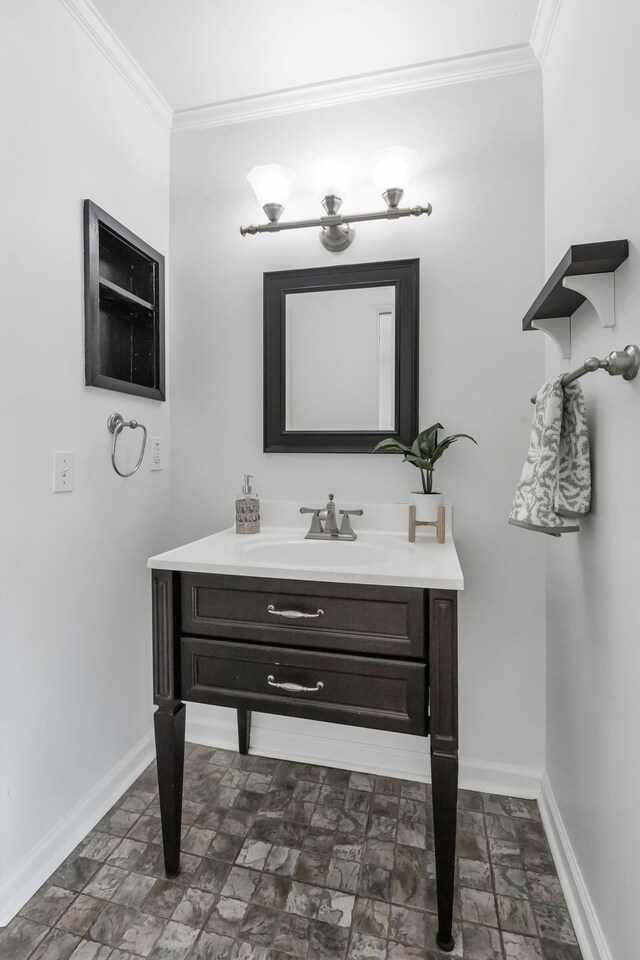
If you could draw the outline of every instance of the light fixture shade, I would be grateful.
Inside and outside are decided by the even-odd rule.
[[[311,172],[315,193],[320,200],[330,196],[338,197],[343,200],[348,193],[353,180],[353,173],[351,164],[346,158],[336,155],[327,155],[314,160],[311,166]]]
[[[295,182],[295,172],[291,169],[277,164],[270,164],[255,167],[247,174],[247,178],[261,207],[272,204],[285,207],[291,195]]]
[[[379,193],[383,194],[389,190],[398,189],[405,190],[414,172],[418,158],[417,151],[401,146],[394,146],[380,150],[373,154],[370,161],[371,176]]]

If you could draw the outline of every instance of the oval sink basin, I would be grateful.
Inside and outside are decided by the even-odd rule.
[[[303,539],[265,543],[244,543],[236,545],[233,552],[249,561],[286,566],[335,567],[366,565],[387,562],[391,556],[391,551],[379,545],[362,544],[357,541],[344,541],[334,542]]]

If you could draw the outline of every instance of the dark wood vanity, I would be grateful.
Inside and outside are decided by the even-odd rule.
[[[179,874],[186,700],[236,708],[240,753],[249,751],[252,710],[430,737],[439,931],[438,946],[451,951],[458,763],[457,754],[457,590],[299,580],[152,569],[155,729],[166,876]]]

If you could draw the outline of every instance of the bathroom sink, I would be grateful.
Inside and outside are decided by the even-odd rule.
[[[376,544],[364,544],[357,541],[340,541],[336,542],[315,540],[291,539],[268,542],[245,542],[233,545],[234,554],[249,561],[262,564],[293,565],[328,568],[350,566],[359,566],[383,563],[391,559],[392,552],[383,546]]]
[[[449,525],[445,544],[436,543],[435,532],[421,532],[415,543],[408,543],[406,526],[407,504],[388,504],[361,503],[365,514],[356,517],[357,541],[305,540],[310,521],[299,514],[299,502],[261,501],[261,533],[238,536],[232,527],[151,558],[148,563],[151,568],[274,579],[376,584],[441,589],[463,590],[464,582]]]

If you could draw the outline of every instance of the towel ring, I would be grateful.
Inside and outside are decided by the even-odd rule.
[[[107,420],[107,425],[109,430],[113,435],[111,458],[112,464],[115,471],[120,477],[127,478],[133,476],[141,465],[145,450],[147,435],[147,431],[145,426],[135,420],[126,422],[119,413],[112,413]],[[140,454],[137,462],[134,468],[128,473],[124,473],[119,470],[116,464],[115,459],[116,445],[118,436],[125,427],[133,429],[140,427],[143,432],[143,439]]]

